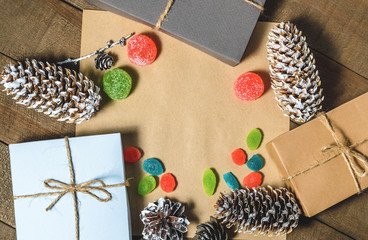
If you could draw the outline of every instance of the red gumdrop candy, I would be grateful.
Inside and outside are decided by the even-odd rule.
[[[257,172],[253,172],[249,174],[243,179],[243,185],[246,186],[250,188],[256,187],[262,184],[262,180],[263,178],[261,173]]]
[[[145,66],[151,64],[156,59],[157,53],[157,48],[153,40],[148,37],[144,35],[137,35],[132,37],[129,41],[127,45],[127,54],[130,61],[132,63],[139,66]]]
[[[238,98],[243,101],[251,101],[255,100],[261,96],[263,94],[264,90],[264,85],[263,81],[259,75],[251,72],[247,72],[239,76],[237,80],[235,82],[233,88],[234,86],[234,92],[237,98]]]
[[[243,151],[243,150],[239,148],[239,149],[234,150],[231,154],[232,159],[234,163],[240,166],[244,164],[246,161],[247,157],[245,151]]]
[[[126,162],[133,163],[138,161],[141,157],[141,153],[140,150],[135,147],[129,147],[125,149],[124,148],[123,154],[125,163]]]
[[[175,189],[176,185],[176,181],[174,176],[170,173],[167,173],[161,176],[160,184],[161,188],[164,192],[169,193],[173,191]]]

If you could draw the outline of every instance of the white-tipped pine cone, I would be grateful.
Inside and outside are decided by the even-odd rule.
[[[183,215],[185,208],[180,202],[173,202],[169,199],[160,198],[156,201],[148,204],[148,205],[145,209],[141,211],[140,218],[144,226],[142,234],[144,239],[153,240],[183,240],[183,234],[189,231],[187,227],[190,223],[187,218]]]
[[[269,186],[265,187],[247,188],[244,189],[234,190],[229,194],[221,194],[215,206],[216,210],[215,217],[227,228],[235,227],[235,232],[244,233],[251,233],[255,235],[266,235],[270,236],[275,235],[281,235],[289,233],[295,228],[297,227],[301,211],[294,197],[294,195],[285,188],[278,188],[274,189]]]
[[[273,88],[278,105],[285,113],[285,115],[290,117],[293,122],[303,123],[308,121],[319,112],[322,108],[321,104],[324,98],[322,94],[321,82],[315,64],[315,59],[307,44],[306,39],[298,29],[292,24],[282,22],[273,28],[269,34],[269,41],[267,45],[267,49],[272,88]]]
[[[91,118],[99,109],[99,105],[101,98],[99,94],[99,89],[94,83],[81,73],[77,73],[66,68],[43,62],[34,60],[30,62],[27,58],[24,65],[19,62],[16,64],[10,64],[6,66],[0,76],[1,78],[0,82],[4,87],[8,95],[13,95],[13,99],[18,103],[34,109],[38,112],[42,112],[50,117],[57,118],[58,121],[65,121],[69,123],[80,123]]]

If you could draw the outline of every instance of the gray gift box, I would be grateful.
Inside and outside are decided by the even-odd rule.
[[[233,66],[237,65],[241,60],[256,24],[261,11],[260,9],[243,0],[175,0],[171,8],[161,26],[160,30],[202,51],[215,57],[224,62]],[[154,27],[163,12],[169,0],[86,0],[89,2],[101,8],[146,24]],[[266,0],[253,0],[254,3],[264,6]]]

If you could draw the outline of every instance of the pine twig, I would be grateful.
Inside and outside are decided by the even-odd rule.
[[[128,38],[132,37],[135,33],[133,32],[127,36],[123,37],[117,41],[112,43],[110,42],[112,41],[108,41],[106,46],[100,49],[95,51],[92,53],[91,54],[80,57],[81,58],[71,59],[69,58],[63,61],[59,62],[56,63],[59,65],[61,65],[66,63],[70,63],[72,62],[76,64],[80,61],[86,59],[103,52],[108,49],[118,44],[119,44],[123,47],[125,46],[125,42]]]

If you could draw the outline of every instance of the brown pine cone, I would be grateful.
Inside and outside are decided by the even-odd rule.
[[[294,195],[285,188],[278,188],[274,189],[270,186],[265,187],[258,187],[250,189],[248,188],[237,190],[233,190],[231,194],[222,194],[215,205],[216,211],[215,217],[227,228],[235,227],[235,232],[246,233],[251,233],[255,235],[281,235],[289,233],[295,228],[297,227],[301,211],[294,197]]]
[[[224,228],[215,218],[211,216],[210,218],[210,222],[203,223],[198,225],[196,233],[193,239],[194,240],[227,240],[228,236]]]
[[[114,62],[112,56],[111,56],[106,53],[99,53],[97,57],[95,59],[95,68],[101,70],[106,70],[111,68]]]

